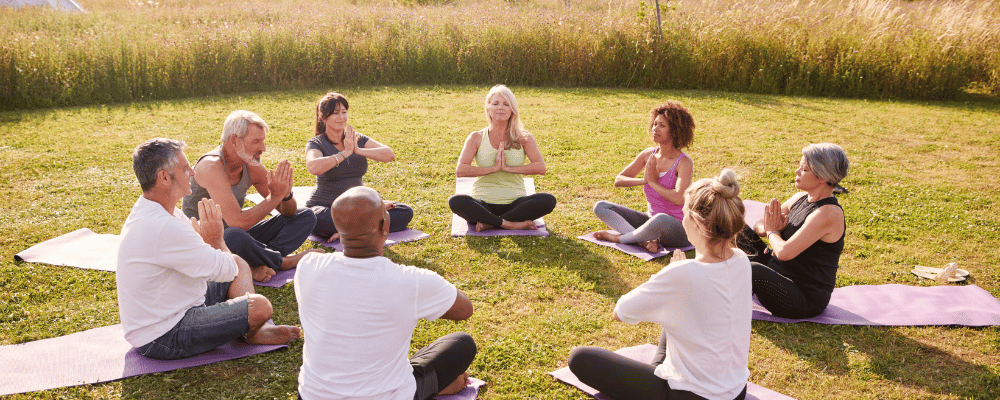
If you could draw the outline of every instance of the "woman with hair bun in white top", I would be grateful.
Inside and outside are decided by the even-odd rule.
[[[662,333],[657,353],[651,364],[639,362],[598,347],[576,347],[569,357],[569,368],[584,383],[615,400],[648,399],[744,399],[749,376],[748,361],[751,330],[752,300],[751,268],[747,255],[736,247],[735,239],[744,227],[744,210],[735,173],[725,168],[717,178],[695,181],[685,192],[683,225],[688,239],[695,247],[696,257],[688,261],[683,252],[675,251],[672,262],[640,286],[620,298],[612,314],[613,319],[632,324],[644,321],[661,325]]]

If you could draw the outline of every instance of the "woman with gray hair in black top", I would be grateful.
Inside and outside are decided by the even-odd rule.
[[[831,143],[806,145],[796,173],[795,188],[803,190],[782,203],[773,198],[765,208],[765,217],[752,228],[746,227],[739,241],[740,247],[751,257],[753,274],[753,290],[761,305],[777,317],[796,319],[811,318],[823,312],[828,304],[835,285],[840,256],[843,250],[846,227],[843,210],[833,195],[834,188],[847,174],[850,165],[843,148]],[[768,238],[769,246],[762,241],[762,237]]]
[[[335,199],[350,188],[363,185],[363,177],[367,172],[369,159],[382,162],[389,162],[395,160],[395,154],[391,148],[355,131],[348,123],[348,101],[342,94],[331,92],[323,96],[317,105],[315,136],[308,141],[306,147],[306,164],[308,172],[317,176],[316,189],[306,204],[316,213],[317,221],[313,234],[332,242],[340,238],[331,216],[330,207]],[[406,229],[414,214],[411,207],[403,203],[384,201],[390,216],[390,233]]]

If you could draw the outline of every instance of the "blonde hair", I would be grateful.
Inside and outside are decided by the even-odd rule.
[[[743,229],[745,224],[744,219],[745,208],[739,196],[740,189],[735,172],[729,169],[723,169],[718,177],[701,179],[693,183],[685,192],[685,204],[689,211],[687,218],[693,218],[696,223],[703,228],[702,232],[708,239],[708,243],[711,248],[716,248],[719,244],[724,243],[731,247],[735,247],[735,238]]]
[[[225,121],[221,138],[221,142],[225,143],[230,137],[235,136],[241,139],[246,136],[249,125],[253,125],[257,126],[267,133],[269,128],[265,121],[258,115],[250,111],[242,110],[232,111]]]
[[[519,117],[519,111],[517,102],[511,90],[503,84],[498,84],[491,88],[486,97],[484,103],[484,110],[487,121],[492,124],[489,109],[491,99],[496,95],[501,95],[510,103],[512,112],[507,127],[506,137],[509,149],[520,149],[525,137],[525,131]]]

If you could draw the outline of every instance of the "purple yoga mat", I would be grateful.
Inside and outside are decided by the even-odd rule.
[[[15,260],[28,262],[49,264],[107,271],[116,271],[117,255],[121,240],[120,235],[108,234],[98,234],[86,228],[82,228],[77,230],[37,244],[15,255]]]
[[[837,288],[833,291],[830,303],[824,313],[812,318],[799,320],[774,317],[755,301],[752,319],[775,322],[788,323],[809,322],[836,325],[892,326],[958,325],[967,326],[1000,326],[1000,301],[978,286],[940,286],[924,287],[893,284],[880,285],[860,285]]]
[[[484,381],[474,378],[470,378],[470,383],[461,391],[453,395],[438,396],[434,398],[438,400],[472,400],[478,397],[479,388],[485,384]]]
[[[204,365],[226,360],[230,360],[271,351],[288,346],[282,345],[249,345],[244,343],[232,342],[212,351],[184,359],[167,361],[154,360],[141,356],[125,341],[122,326],[115,325],[88,330],[60,337],[13,345],[0,346],[0,396],[4,395],[110,381],[128,377]]]
[[[588,394],[600,400],[611,400],[594,389],[579,381],[575,375],[567,367],[548,373],[560,381],[575,387]],[[615,352],[631,359],[647,363],[651,362],[656,352],[656,345],[650,344],[645,344],[636,346],[620,349]],[[748,382],[746,400],[795,400],[793,398],[752,383]]]
[[[694,249],[694,245],[681,248],[665,248],[661,247],[659,251],[655,253],[651,253],[639,245],[616,243],[598,240],[594,236],[594,232],[576,237],[579,239],[603,246],[615,249],[646,261],[667,255],[676,250],[686,251]]]
[[[415,229],[409,228],[402,231],[389,233],[388,237],[384,245],[389,246],[400,243],[410,242],[427,238],[431,236]],[[332,248],[338,251],[343,251],[343,247],[340,240],[332,242],[328,242],[324,239],[314,235],[310,235],[309,239],[325,247]]]
[[[764,217],[766,203],[753,200],[742,200],[745,207],[745,212],[744,219],[746,224],[752,228],[755,223]]]
[[[121,240],[120,235],[106,234],[98,234],[86,228],[82,228],[35,245],[15,255],[15,260],[98,270],[112,272],[116,272],[117,262],[117,255]],[[270,281],[265,283],[254,281],[257,286],[280,287],[292,281],[294,270],[278,271]]]
[[[451,236],[455,237],[464,236],[548,236],[548,232],[545,226],[543,218],[539,218],[534,221],[537,227],[535,230],[519,230],[491,229],[481,232],[477,232],[474,224],[470,224],[464,219],[455,214],[452,214],[452,223]],[[455,194],[469,194],[471,190],[476,178],[463,177],[456,180],[456,189]],[[525,188],[528,195],[535,193],[535,187],[533,178],[524,178]]]
[[[254,284],[258,286],[267,287],[277,288],[285,285],[292,282],[294,277],[295,272],[295,268],[291,268],[293,269],[275,271],[275,275],[267,282],[261,282],[254,280]]]

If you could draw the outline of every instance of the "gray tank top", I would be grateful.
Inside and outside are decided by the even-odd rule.
[[[198,218],[198,209],[197,205],[200,200],[204,198],[211,198],[207,190],[199,185],[192,176],[191,181],[192,193],[184,198],[182,204],[182,210],[186,216]],[[252,184],[249,171],[249,164],[243,167],[241,180],[235,185],[231,186],[231,191],[236,199],[238,207],[243,208],[246,195],[249,188]],[[222,150],[220,146],[205,154],[199,158],[195,165],[204,158],[210,156],[215,156],[220,158],[225,168],[225,160],[222,154]]]

